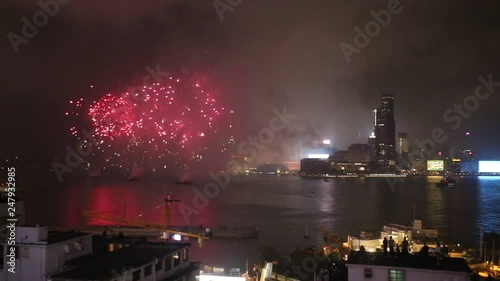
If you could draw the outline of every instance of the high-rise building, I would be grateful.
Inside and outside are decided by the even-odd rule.
[[[348,162],[349,156],[349,155],[348,151],[344,150],[338,150],[330,157],[332,161],[337,162]]]
[[[462,139],[461,150],[461,158],[466,161],[470,161],[474,159],[473,151],[471,141],[471,134],[470,132],[466,132],[463,137]]]
[[[373,112],[374,125],[374,129],[377,125],[377,109],[374,109]]]
[[[406,133],[399,133],[398,135],[397,142],[398,144],[397,149],[397,153],[400,155],[405,155],[409,153],[408,134]]]
[[[353,144],[348,147],[348,161],[352,163],[357,163],[355,162],[362,163],[369,163],[370,161],[370,146],[367,144]]]
[[[381,107],[376,110],[375,141],[376,139],[376,162],[377,170],[386,171],[391,171],[395,168],[396,160],[396,139],[394,113],[394,95],[383,95]]]
[[[370,162],[374,162],[376,158],[376,148],[375,150],[376,144],[376,138],[374,132],[371,132],[373,133],[369,136],[368,143],[368,144],[370,148]]]

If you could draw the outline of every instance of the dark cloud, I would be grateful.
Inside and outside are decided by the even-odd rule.
[[[159,64],[164,70],[173,71],[188,69],[206,77],[220,93],[220,98],[235,106],[242,123],[242,136],[254,133],[272,117],[271,109],[286,106],[298,117],[284,135],[269,147],[269,159],[289,153],[298,142],[313,138],[331,137],[337,146],[342,148],[369,135],[372,123],[371,110],[379,105],[380,95],[390,93],[396,94],[396,114],[398,131],[407,131],[414,137],[427,137],[435,126],[446,126],[441,117],[445,110],[474,92],[477,76],[492,73],[500,81],[499,54],[500,3],[496,1],[401,1],[402,13],[392,16],[390,24],[360,53],[353,55],[349,65],[339,47],[340,42],[353,43],[355,25],[362,28],[373,19],[369,11],[386,9],[388,1],[284,1],[244,1],[231,12],[226,12],[222,23],[210,1],[72,1],[61,7],[58,15],[50,20],[28,44],[21,45],[19,54],[15,55],[6,36],[0,46],[3,71],[0,80],[4,86],[4,103],[2,110],[9,113],[25,111],[23,121],[27,128],[18,135],[44,134],[36,129],[42,123],[50,123],[54,131],[60,132],[58,117],[64,110],[64,103],[70,98],[96,95],[87,90],[91,82],[104,91],[121,87],[142,77],[146,66]],[[2,33],[20,33],[23,16],[31,17],[39,8],[35,1],[2,1]],[[493,143],[487,132],[492,130],[482,120],[486,117],[499,119],[494,104],[500,100],[496,94],[469,118],[463,128],[474,127],[486,143]],[[2,123],[2,127],[16,130],[13,125]]]

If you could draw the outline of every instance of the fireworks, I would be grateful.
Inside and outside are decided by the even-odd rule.
[[[100,159],[104,161],[103,165],[114,165],[121,166],[136,163],[143,165],[167,168],[168,164],[185,165],[192,161],[198,161],[202,159],[203,152],[208,149],[207,144],[216,142],[222,145],[221,151],[226,150],[228,145],[234,142],[233,135],[227,133],[232,127],[231,123],[233,111],[217,105],[216,101],[209,92],[204,90],[199,83],[184,79],[175,79],[171,77],[164,83],[158,83],[148,86],[143,86],[130,91],[118,94],[108,94],[93,102],[86,110],[83,105],[83,99],[69,102],[76,107],[75,111],[69,112],[65,115],[80,116],[85,116],[90,119],[95,138],[101,140],[98,149],[101,155]],[[76,136],[79,134],[76,127],[71,127],[71,133]],[[80,114],[81,109],[86,112]]]
[[[129,103],[125,97],[108,94],[91,106],[89,111],[95,132],[96,135],[111,139],[122,136],[130,136],[134,134],[135,118],[133,108]]]

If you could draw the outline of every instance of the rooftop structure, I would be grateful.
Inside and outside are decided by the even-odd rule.
[[[408,254],[391,257],[380,253],[372,253],[357,251],[359,252],[351,252],[346,263],[349,272],[348,276],[348,280],[367,280],[364,278],[369,278],[374,281],[383,280],[404,280],[408,281],[433,280],[445,280],[468,281],[473,272],[469,267],[464,259],[458,258],[440,257],[438,262],[438,257],[434,256],[426,256],[418,254]]]
[[[364,232],[361,233],[359,237],[349,236],[347,237],[349,249],[358,250],[362,245],[369,252],[375,252],[376,250],[381,248],[383,238],[387,236],[388,240],[391,235],[397,245],[399,244],[404,240],[405,236],[410,243],[410,251],[419,251],[422,245],[424,245],[418,242],[425,241],[431,246],[437,241],[438,235],[438,231],[434,229],[423,229],[421,220],[414,220],[411,226],[396,224],[392,223],[384,226],[380,232],[371,232],[369,236]]]
[[[67,262],[88,255],[92,254],[92,235],[78,232],[52,232],[45,226],[35,225],[37,226],[17,226],[15,232],[15,275],[8,271],[12,268],[8,263],[12,258],[1,258],[0,281],[6,280],[16,280],[45,281],[48,276],[61,272]],[[7,253],[11,252],[12,245],[3,243],[3,257],[7,257]]]
[[[154,276],[158,280],[175,280],[178,278],[186,276],[186,280],[194,280],[194,276],[199,269],[199,264],[189,262],[189,250],[190,244],[180,243],[160,243],[144,242],[111,252],[86,257],[79,259],[67,264],[68,269],[51,277],[53,281],[86,280],[114,280],[117,278],[128,278],[132,277],[133,280],[150,280]]]

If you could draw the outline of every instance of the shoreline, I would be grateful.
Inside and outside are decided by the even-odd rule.
[[[79,225],[77,226],[65,226],[49,227],[49,231],[74,231],[94,234],[96,235],[100,235],[105,231],[109,233],[114,233],[116,234],[120,232],[129,237],[160,237],[161,230],[155,228],[126,226],[112,225],[105,226],[95,225]],[[238,228],[218,228],[208,227],[211,231],[212,234],[211,239],[243,239],[258,238],[258,230],[255,228],[246,227]],[[205,235],[204,227],[203,229],[192,227],[187,227],[173,226],[168,229],[182,233],[188,233],[201,235]]]

